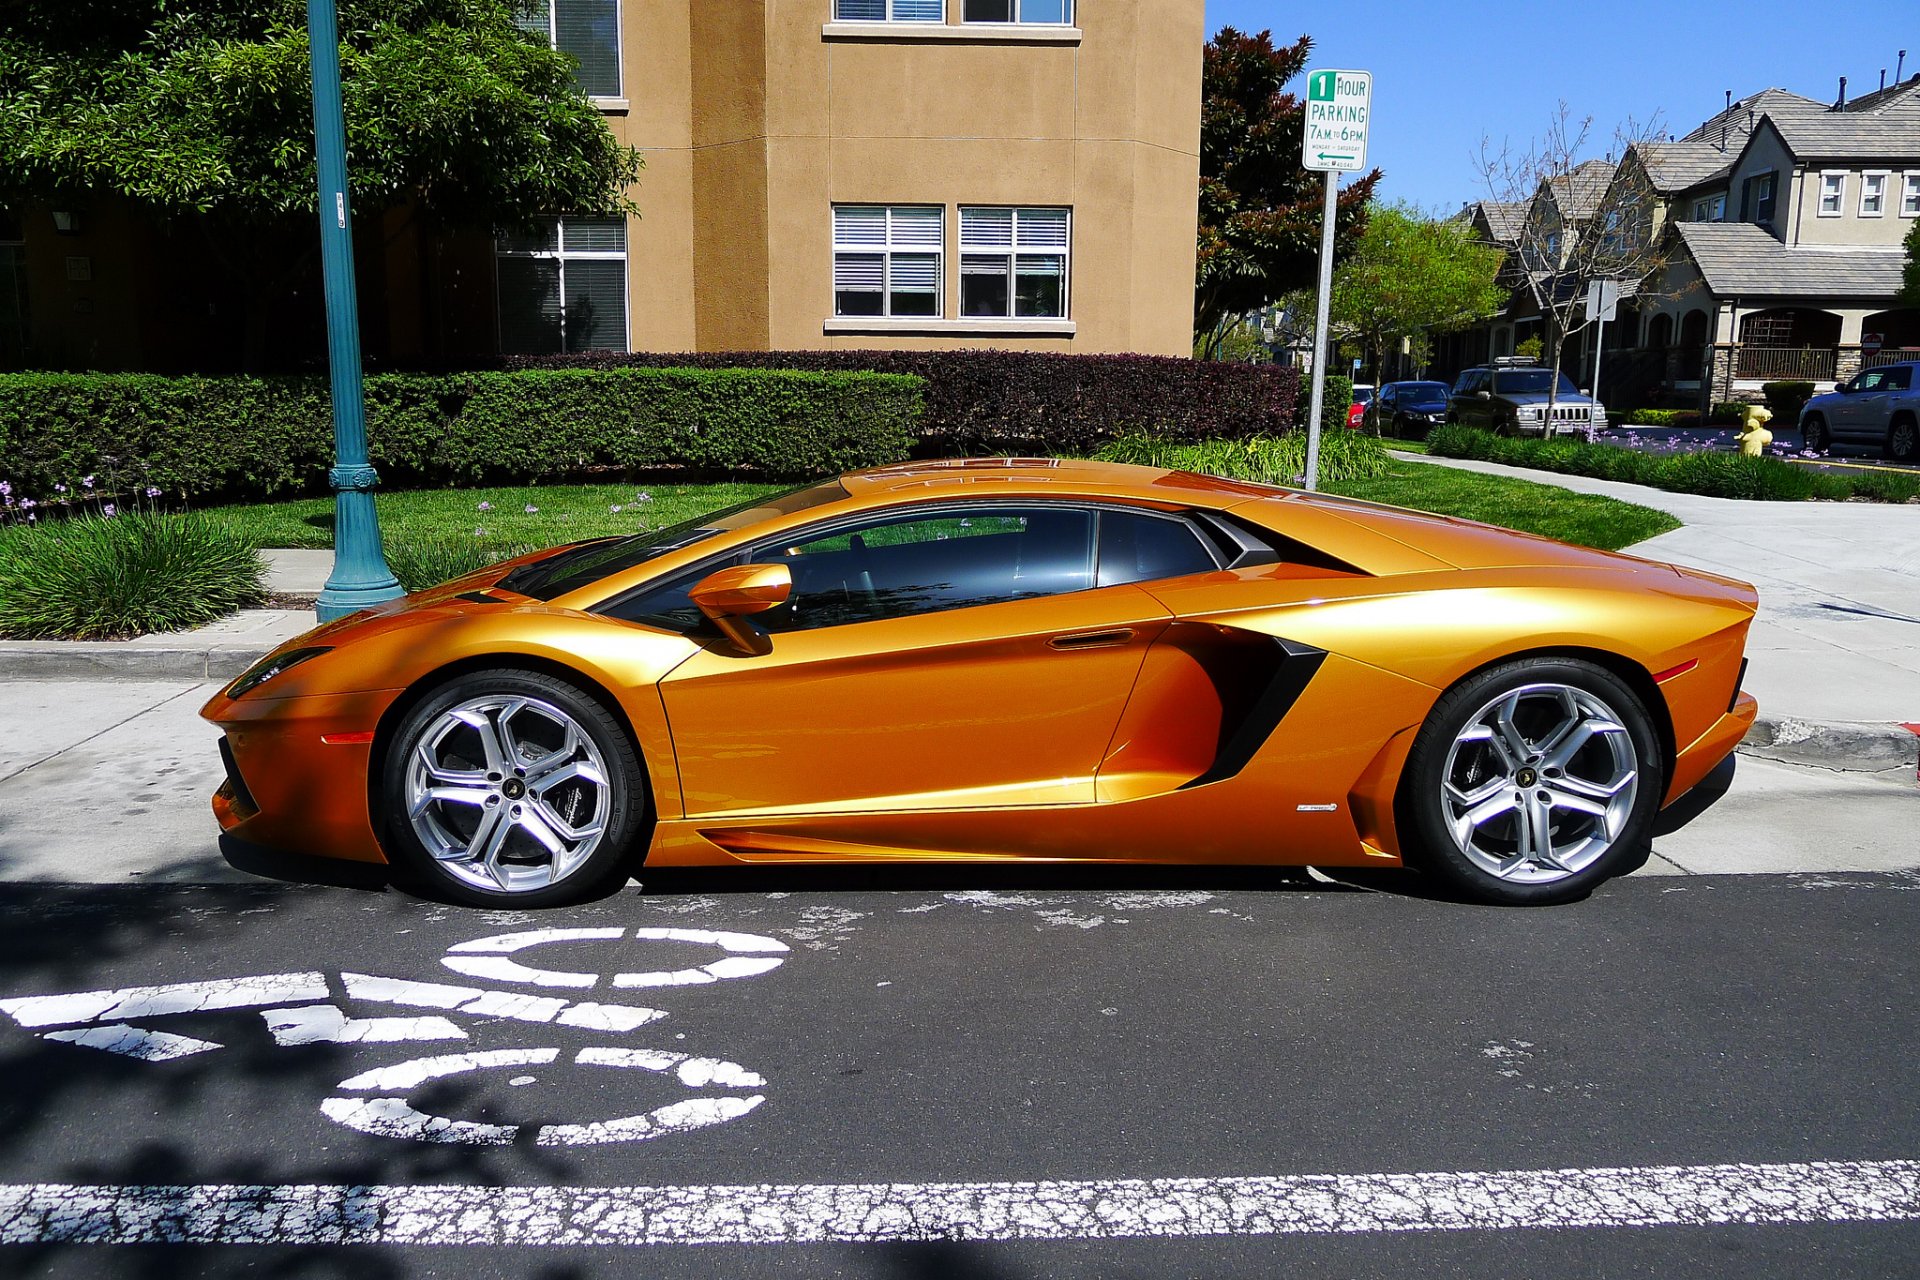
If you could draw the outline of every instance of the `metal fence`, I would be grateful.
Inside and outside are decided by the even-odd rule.
[[[1898,347],[1896,348],[1884,348],[1871,352],[1863,352],[1861,358],[1861,367],[1865,368],[1894,363],[1910,361],[1920,361],[1920,347]]]
[[[1836,348],[1791,348],[1743,346],[1737,350],[1735,360],[1735,376],[1740,378],[1776,380],[1832,380],[1835,375],[1838,352]]]

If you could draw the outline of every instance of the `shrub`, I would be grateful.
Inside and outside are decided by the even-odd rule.
[[[917,378],[864,373],[633,368],[374,375],[366,380],[370,449],[385,483],[404,486],[555,479],[583,472],[671,467],[796,479],[901,460],[920,433],[923,385]],[[159,487],[172,497],[259,496],[319,488],[332,457],[331,410],[326,381],[316,378],[170,378],[147,375],[0,374],[0,454],[17,489],[42,495],[85,474],[100,475],[109,494],[115,483]]]
[[[1701,414],[1696,410],[1671,410],[1644,408],[1628,412],[1619,420],[1625,425],[1667,427],[1695,426],[1701,424]]]
[[[1743,425],[1750,405],[1744,401],[1716,402],[1706,420],[1710,425]]]
[[[407,592],[415,592],[539,548],[529,545],[503,543],[472,537],[445,536],[438,538],[414,538],[396,539],[385,547],[387,563]]]
[[[1110,442],[1095,455],[1103,460],[1155,466],[1284,486],[1299,485],[1305,473],[1307,440],[1303,432],[1291,432],[1275,437],[1257,437],[1245,440],[1185,443],[1136,433]],[[1322,435],[1319,457],[1319,482],[1324,485],[1386,475],[1390,461],[1381,442],[1376,438],[1342,430]]]
[[[1634,483],[1671,491],[1730,498],[1793,501],[1813,498],[1833,500],[1856,496],[1882,501],[1907,501],[1910,496],[1920,496],[1920,477],[1887,474],[1864,479],[1818,472],[1774,457],[1750,457],[1728,452],[1700,452],[1662,455],[1613,446],[1570,441],[1511,438],[1461,426],[1439,426],[1429,434],[1429,453]]]
[[[1020,453],[1084,455],[1115,436],[1142,431],[1177,439],[1240,438],[1283,431],[1295,422],[1300,378],[1292,367],[1132,355],[1070,355],[994,350],[946,351],[833,350],[680,354],[614,353],[504,358],[508,369],[740,368],[878,372],[912,375],[925,381],[919,456]]]
[[[1815,386],[1813,382],[1801,380],[1783,380],[1763,383],[1761,388],[1767,406],[1778,420],[1797,421],[1800,410],[1814,394]]]
[[[1514,356],[1524,359],[1538,360],[1542,357],[1544,349],[1542,339],[1537,336],[1528,338],[1515,345]]]
[[[1336,434],[1346,434],[1349,413],[1353,402],[1353,379],[1342,375],[1330,374],[1326,377],[1322,406],[1321,427],[1323,440]]]
[[[264,564],[249,544],[203,515],[138,513],[113,517],[86,515],[0,531],[0,634],[25,639],[113,639],[198,626],[265,599]]]

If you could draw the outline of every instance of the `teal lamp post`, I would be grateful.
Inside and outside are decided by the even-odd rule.
[[[317,600],[317,617],[325,622],[404,594],[384,557],[373,494],[379,478],[368,457],[347,178],[335,0],[307,0],[317,157],[321,245],[335,437],[335,464],[328,474],[336,504],[334,568]]]

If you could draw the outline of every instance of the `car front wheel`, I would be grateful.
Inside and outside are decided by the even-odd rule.
[[[1478,900],[1507,905],[1542,905],[1580,899],[1605,879],[1644,860],[1663,785],[1660,740],[1640,699],[1611,672],[1581,659],[1524,659],[1482,671],[1442,696],[1415,741],[1401,788],[1403,826],[1415,839],[1410,859],[1461,893]]]
[[[1815,452],[1824,452],[1830,448],[1831,440],[1824,418],[1817,414],[1808,417],[1801,423],[1802,448]]]
[[[496,670],[467,674],[432,692],[415,707],[395,734],[382,771],[388,848],[399,868],[436,895],[473,905],[547,906],[580,900],[608,887],[623,868],[625,851],[644,817],[645,795],[640,761],[624,729],[601,704],[567,681],[543,673]]]

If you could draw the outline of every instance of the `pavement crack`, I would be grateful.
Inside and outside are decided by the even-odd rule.
[[[107,726],[83,739],[24,765],[0,777],[1,785],[29,771],[90,743],[139,718],[182,698],[200,691],[205,687],[201,684],[194,684],[186,689],[143,708],[119,721]]]

